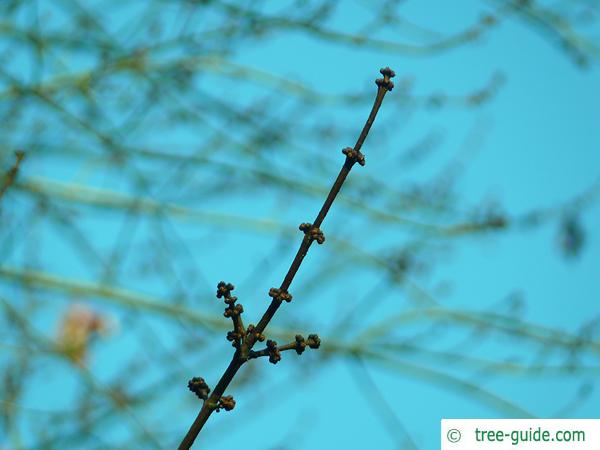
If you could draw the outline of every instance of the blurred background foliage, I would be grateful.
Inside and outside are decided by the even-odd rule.
[[[313,219],[342,161],[340,149],[354,142],[373,100],[378,67],[389,65],[398,73],[395,90],[388,96],[365,147],[367,166],[354,170],[325,223],[326,245],[312,250],[291,290],[294,296],[267,330],[269,337],[285,342],[298,333],[319,332],[324,347],[301,357],[286,354],[276,368],[257,360],[245,367],[231,387],[237,410],[212,417],[201,437],[213,448],[324,448],[334,442],[347,448],[437,448],[440,417],[591,416],[600,366],[597,306],[598,254],[590,229],[600,224],[598,206],[598,148],[597,109],[578,108],[599,92],[600,3],[594,0],[559,1],[417,2],[386,0],[337,2],[318,0],[236,2],[224,1],[3,0],[0,4],[0,152],[3,177],[0,201],[0,374],[0,449],[174,448],[201,406],[185,385],[195,375],[214,385],[233,351],[223,337],[230,325],[213,293],[219,279],[234,282],[248,323],[258,320],[267,304],[267,290],[280,282],[301,238],[296,225]],[[548,136],[536,145],[525,136]],[[498,159],[480,159],[484,149]],[[17,166],[17,149],[26,155]]]

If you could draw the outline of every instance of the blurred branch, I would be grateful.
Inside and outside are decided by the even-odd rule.
[[[217,3],[229,12],[241,16],[249,17],[267,26],[294,31],[301,31],[328,41],[359,47],[370,48],[382,51],[395,52],[415,56],[426,56],[454,48],[476,40],[482,36],[484,32],[496,24],[496,19],[491,16],[485,15],[476,23],[462,31],[448,37],[444,37],[432,43],[418,44],[411,44],[375,38],[366,34],[351,33],[337,30],[327,27],[315,20],[309,20],[295,19],[289,16],[275,16],[262,13],[255,9],[245,8],[223,1]],[[501,7],[496,14],[500,15],[508,8]]]
[[[501,0],[500,2],[522,17],[556,42],[561,49],[565,51],[575,64],[584,67],[588,65],[588,58],[600,59],[600,46],[583,36],[577,33],[569,23],[558,13],[549,8],[542,7],[540,3],[530,0]]]
[[[182,414],[198,407],[177,386],[196,367],[211,372],[225,348],[208,340],[232,328],[231,320],[211,316],[212,307],[199,300],[216,259],[224,259],[228,271],[243,271],[228,246],[241,237],[258,240],[275,232],[286,244],[294,231],[284,223],[284,213],[330,193],[325,176],[334,156],[325,150],[353,133],[356,111],[372,100],[367,85],[346,93],[346,81],[329,75],[310,83],[311,70],[301,73],[302,59],[284,64],[264,59],[262,50],[294,56],[284,48],[292,40],[332,52],[355,49],[370,57],[383,53],[412,57],[439,56],[454,50],[512,52],[504,30],[517,19],[581,68],[599,60],[598,1],[495,0],[462,8],[453,18],[433,18],[399,0],[340,2],[321,0],[242,4],[227,0],[124,3],[75,0],[0,1],[0,117],[4,126],[0,144],[6,149],[25,148],[33,176],[23,177],[21,155],[5,151],[0,183],[3,235],[0,241],[0,285],[15,298],[1,304],[1,363],[0,435],[14,448],[122,448],[175,446]],[[388,372],[400,386],[405,376],[512,415],[524,415],[535,403],[511,395],[489,381],[541,383],[543,377],[559,377],[565,386],[598,376],[600,348],[593,317],[574,332],[528,320],[517,311],[451,309],[445,306],[445,257],[471,239],[480,243],[557,223],[561,231],[585,233],[577,248],[590,244],[583,213],[597,203],[600,181],[571,198],[516,213],[483,202],[472,205],[458,188],[473,154],[459,151],[448,170],[429,180],[426,173],[444,160],[455,136],[438,123],[454,116],[495,113],[496,99],[504,82],[522,67],[487,67],[471,78],[438,78],[435,89],[424,83],[420,63],[397,83],[393,114],[379,122],[381,132],[372,144],[381,149],[380,168],[354,180],[336,200],[341,214],[327,240],[332,247],[317,274],[310,272],[295,294],[319,302],[320,292],[348,279],[347,294],[334,299],[350,314],[335,314],[320,351],[313,354],[310,377],[335,358],[345,362],[357,359]],[[61,320],[61,306],[76,300],[115,312],[126,322],[120,337],[95,343],[86,367],[78,367],[57,345],[50,330]],[[288,345],[271,344],[257,353],[277,360],[278,352],[303,349],[297,330],[331,318],[305,301],[302,318],[291,313],[281,328],[269,326],[269,338]],[[288,246],[279,246],[270,255],[253,255],[252,276],[241,291],[253,291],[260,281],[279,270],[278,257]],[[246,411],[255,416],[260,412],[251,405],[273,394],[271,386],[256,386],[256,372],[239,372],[231,387],[254,396]],[[76,396],[68,408],[52,410],[40,406],[54,379]],[[348,268],[381,278],[378,288],[357,302],[348,301],[359,278],[348,278]],[[376,398],[386,394],[375,375],[364,372],[365,394]],[[258,198],[274,208],[270,219],[248,202]],[[219,208],[230,201],[249,206],[232,212]],[[230,436],[206,426],[206,438]],[[350,228],[376,240],[360,242]],[[404,151],[396,138],[417,143]]]
[[[17,177],[19,170],[20,165],[26,154],[22,151],[15,151],[15,157],[16,159],[14,164],[5,174],[3,178],[2,183],[0,186],[0,199],[1,201],[6,191],[15,181]]]
[[[223,328],[223,321],[190,309],[155,299],[151,297],[120,288],[83,282],[54,276],[46,273],[29,270],[22,270],[5,266],[0,268],[0,277],[27,286],[61,291],[75,297],[92,298],[99,298],[109,301],[118,305],[177,318],[184,318],[193,323],[212,330]]]
[[[397,415],[397,410],[391,406],[387,400],[385,395],[371,376],[364,362],[360,357],[356,356],[353,360],[355,364],[351,364],[353,379],[354,377],[359,392],[364,396],[368,405],[385,425],[391,438],[395,441],[397,449],[406,449],[417,450],[418,448],[413,439]]]
[[[379,338],[386,337],[390,333],[396,330],[402,325],[417,321],[431,321],[448,322],[458,325],[496,330],[511,335],[520,336],[544,344],[568,348],[577,345],[582,345],[595,353],[600,354],[600,342],[591,340],[582,343],[580,338],[566,332],[524,321],[511,315],[505,315],[493,312],[479,312],[455,310],[440,308],[421,308],[409,310],[372,325],[361,333],[358,338],[369,342]]]

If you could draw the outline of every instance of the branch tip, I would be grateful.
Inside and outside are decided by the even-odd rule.
[[[312,349],[316,349],[320,348],[321,340],[317,334],[310,334],[308,337],[307,341],[307,345]]]
[[[238,350],[241,346],[242,340],[245,333],[245,329],[240,315],[245,311],[241,304],[235,304],[238,298],[230,294],[235,288],[233,284],[220,281],[217,286],[216,298],[223,298],[225,303],[227,304],[224,311],[223,316],[232,319],[233,325],[233,330],[227,333],[227,340],[232,342],[232,346]]]
[[[220,281],[217,286],[217,290],[216,297],[220,298],[224,297],[226,302],[228,298],[232,298],[230,294],[235,288],[234,284],[223,282],[225,281]]]
[[[391,92],[395,84],[391,80],[391,78],[395,77],[395,72],[388,67],[380,69],[380,72],[383,76],[383,78],[378,78],[375,82],[379,88],[387,89],[386,90]]]
[[[385,77],[389,78],[393,78],[395,77],[395,73],[391,68],[387,67],[380,69],[380,73]]]
[[[281,360],[281,352],[291,350],[295,350],[298,355],[300,355],[306,350],[306,346],[312,349],[317,349],[320,347],[321,341],[318,335],[312,334],[305,339],[302,335],[299,334],[295,336],[295,341],[291,343],[278,347],[277,342],[268,339],[266,348],[259,351],[249,351],[249,359],[256,359],[256,358],[269,356],[269,361],[274,364],[275,364]]]
[[[25,158],[25,152],[22,150],[16,150],[15,153],[16,162],[19,163]]]

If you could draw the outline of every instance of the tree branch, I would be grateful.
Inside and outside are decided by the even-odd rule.
[[[228,339],[232,341],[236,350],[230,363],[212,393],[208,396],[209,388],[202,378],[193,378],[188,385],[204,402],[200,411],[180,445],[179,450],[189,449],[213,411],[221,409],[232,410],[235,403],[230,396],[222,396],[241,366],[249,360],[262,356],[269,356],[270,362],[276,363],[281,359],[280,352],[293,349],[300,355],[307,346],[317,349],[321,342],[317,335],[310,335],[306,341],[301,335],[297,335],[295,342],[278,348],[276,342],[271,340],[267,341],[267,348],[258,352],[252,350],[255,343],[265,339],[263,333],[283,301],[290,302],[292,297],[288,290],[313,242],[324,243],[325,237],[320,227],[324,220],[351,169],[357,162],[361,165],[365,164],[364,156],[360,150],[375,119],[386,93],[392,90],[394,85],[391,79],[396,74],[387,67],[379,71],[384,77],[376,80],[378,88],[373,107],[354,147],[346,148],[342,151],[346,158],[338,175],[325,201],[313,223],[302,223],[298,228],[305,233],[301,244],[280,287],[270,289],[269,294],[272,300],[269,306],[256,326],[250,324],[241,337],[238,331],[241,325],[240,316],[244,309],[239,305],[233,306],[237,299],[230,294],[234,287],[230,283],[220,282],[217,288],[217,298],[224,298],[228,306],[225,315],[233,318],[234,330],[228,334]]]
[[[15,152],[15,156],[16,160],[14,164],[8,171],[4,176],[2,183],[0,186],[0,200],[3,198],[4,194],[9,187],[13,184],[18,174],[19,169],[21,163],[25,156],[24,152],[19,150]]]

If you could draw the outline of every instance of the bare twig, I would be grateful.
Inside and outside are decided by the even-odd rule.
[[[395,74],[391,69],[385,68],[380,71],[384,77],[376,80],[378,88],[373,107],[354,147],[342,149],[346,159],[326,199],[315,220],[311,223],[302,223],[298,228],[305,233],[302,242],[280,287],[270,289],[269,294],[272,299],[271,303],[256,326],[251,324],[244,331],[239,316],[243,311],[241,305],[234,305],[237,298],[230,295],[235,286],[224,282],[218,283],[217,298],[223,298],[227,304],[225,315],[233,319],[234,329],[228,333],[228,338],[236,349],[231,361],[212,393],[208,396],[209,389],[203,379],[195,378],[188,385],[204,402],[200,411],[180,445],[179,450],[190,448],[213,411],[233,409],[235,403],[230,396],[222,396],[242,365],[249,360],[262,356],[269,356],[270,362],[277,363],[281,358],[280,351],[295,349],[298,354],[302,353],[306,346],[317,349],[321,342],[317,335],[310,335],[307,341],[299,334],[294,343],[279,347],[275,341],[268,340],[266,349],[256,352],[252,350],[256,342],[265,340],[263,333],[284,300],[290,302],[292,297],[288,290],[314,240],[321,245],[326,239],[320,227],[347,177],[355,163],[365,164],[364,156],[360,150],[375,119],[386,93],[394,88],[391,79]],[[244,334],[240,333],[240,326]]]
[[[25,156],[24,152],[19,150],[15,152],[15,156],[16,160],[14,164],[8,171],[4,176],[0,188],[0,200],[3,198],[4,194],[9,187],[13,184],[18,174],[19,168],[21,163]]]

